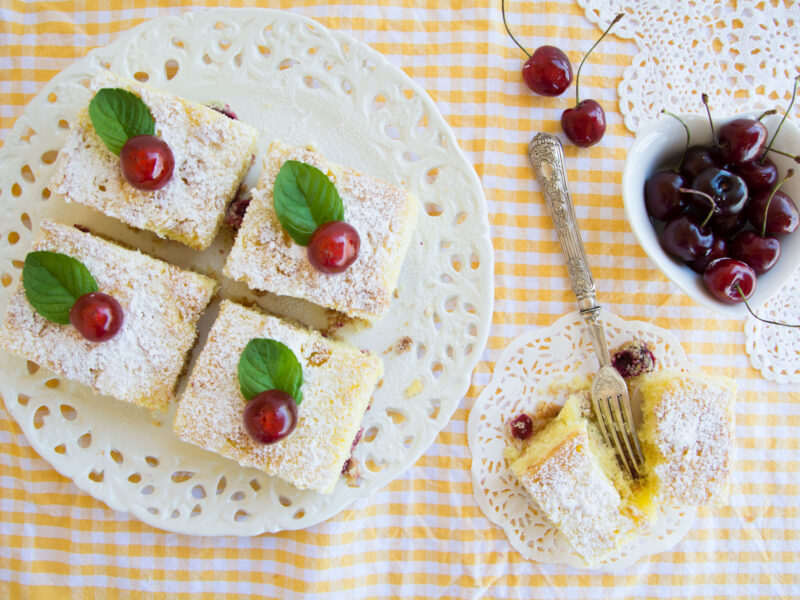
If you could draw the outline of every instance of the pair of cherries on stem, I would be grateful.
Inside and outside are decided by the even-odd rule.
[[[509,29],[506,19],[503,0],[501,7],[504,25],[510,37],[528,57],[522,68],[522,77],[530,89],[536,93],[545,96],[559,96],[570,86],[573,77],[571,64],[565,53],[560,49],[551,45],[544,45],[538,48],[531,54],[519,43]],[[579,66],[575,77],[576,97],[576,106],[567,109],[562,113],[561,120],[562,129],[570,141],[580,147],[587,147],[596,144],[604,135],[606,128],[605,112],[600,104],[592,99],[581,100],[579,94],[579,79],[581,70],[587,57],[622,17],[621,12],[614,19],[599,38],[584,56]]]

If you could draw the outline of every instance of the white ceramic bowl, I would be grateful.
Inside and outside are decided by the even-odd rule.
[[[697,302],[729,316],[746,316],[747,310],[743,303],[727,304],[715,299],[707,290],[701,276],[662,249],[644,203],[644,184],[649,175],[661,168],[673,168],[686,144],[686,133],[682,125],[672,117],[665,115],[639,132],[627,156],[622,180],[623,198],[626,216],[635,235],[647,254],[674,283]],[[757,277],[756,288],[749,301],[752,307],[758,307],[779,290],[800,265],[800,228],[793,233],[780,237],[781,255],[776,265],[768,272]],[[781,191],[788,194],[800,208],[800,166],[791,159],[771,152],[770,157],[778,168],[779,177],[783,178],[788,168],[795,168],[796,174],[781,187]],[[691,144],[710,144],[712,137],[707,115],[681,115],[691,132]],[[800,154],[800,129],[787,119],[783,125],[773,147],[794,154]],[[762,120],[769,130],[768,142],[780,122],[780,115],[773,115]],[[715,130],[726,122],[741,117],[755,117],[752,112],[714,120]]]

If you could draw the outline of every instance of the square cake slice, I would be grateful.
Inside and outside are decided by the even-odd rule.
[[[208,247],[216,235],[229,202],[235,195],[252,162],[257,138],[256,130],[243,122],[232,119],[208,107],[121,77],[103,71],[92,79],[90,89],[94,93],[103,88],[123,88],[139,96],[149,108],[155,121],[155,133],[168,144],[174,156],[175,164],[172,176],[163,188],[155,191],[143,191],[131,186],[123,176],[119,164],[119,157],[110,151],[96,133],[86,108],[80,111],[63,148],[59,153],[50,187],[53,192],[63,195],[66,201],[88,206],[134,227],[154,232],[158,236],[181,242],[197,250]]]
[[[330,493],[340,477],[376,385],[383,372],[383,364],[379,357],[368,354],[342,341],[335,341],[276,317],[224,300],[220,306],[220,311],[191,374],[186,390],[181,397],[173,427],[180,438],[286,481],[298,488]],[[246,402],[240,390],[238,368],[240,357],[247,343],[254,338],[274,339],[290,348],[301,365],[303,377],[302,400],[298,407],[298,420],[295,429],[285,438],[272,444],[262,444],[250,437],[244,426],[243,413]]]
[[[116,336],[105,342],[89,342],[71,325],[62,325],[45,319],[30,305],[21,281],[11,298],[0,328],[0,348],[45,367],[66,378],[89,386],[97,392],[150,409],[164,409],[174,398],[175,387],[184,367],[186,355],[196,340],[196,322],[218,286],[213,279],[179,268],[71,227],[45,220],[41,222],[33,249],[62,253],[77,259],[86,266],[98,285],[99,291],[109,294],[119,302],[123,311],[123,324]]]
[[[598,563],[637,535],[640,528],[648,523],[656,510],[646,490],[639,490],[622,471],[612,450],[602,442],[598,427],[584,418],[589,406],[582,396],[574,394],[569,397],[557,417],[536,434],[518,457],[509,456],[513,461],[510,466],[522,485],[589,567]]]
[[[373,321],[379,319],[388,311],[390,303],[417,219],[418,201],[414,195],[401,188],[331,162],[314,152],[275,141],[271,145],[264,159],[262,172],[225,267],[225,274],[248,285],[251,289],[304,299],[353,317]],[[316,270],[309,261],[306,247],[297,244],[283,229],[274,209],[273,188],[277,175],[284,163],[290,159],[312,165],[327,175],[339,192],[344,208],[344,219],[359,232],[361,246],[357,260],[342,273],[328,274]]]
[[[646,469],[664,503],[671,505],[702,505],[710,503],[723,503],[727,500],[734,442],[735,402],[737,387],[735,381],[728,378],[678,372],[668,370],[654,373],[644,378],[638,388],[642,398],[643,422],[639,432],[645,458]]]

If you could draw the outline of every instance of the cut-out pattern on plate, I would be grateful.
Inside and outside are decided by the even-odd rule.
[[[486,343],[493,302],[493,258],[485,200],[477,175],[459,148],[454,135],[425,91],[379,54],[345,34],[333,32],[308,19],[280,11],[261,9],[218,9],[144,23],[105,48],[94,50],[49,82],[10,131],[0,155],[0,310],[4,310],[17,283],[38,222],[44,217],[79,224],[186,268],[218,276],[232,240],[231,232],[223,229],[212,247],[202,253],[134,231],[88,209],[66,204],[47,189],[55,158],[79,109],[89,103],[88,80],[104,68],[201,102],[216,100],[228,103],[240,118],[260,129],[259,154],[247,182],[253,186],[260,171],[260,157],[272,138],[314,147],[330,159],[411,189],[423,205],[434,203],[440,212],[435,218],[422,211],[389,314],[371,329],[348,325],[339,330],[340,336],[383,357],[386,372],[362,425],[372,434],[355,449],[362,480],[349,484],[343,479],[330,496],[301,490],[180,441],[171,431],[172,412],[160,416],[99,396],[20,359],[4,355],[0,365],[0,395],[38,454],[91,495],[162,530],[209,535],[245,535],[307,527],[334,515],[356,498],[369,495],[415,462],[449,420],[469,386],[471,373]],[[334,317],[316,306],[269,295],[254,296],[240,285],[224,279],[221,295],[251,302],[322,328]],[[199,347],[216,314],[214,305],[199,321]],[[463,268],[454,269],[450,256],[473,257]],[[436,251],[446,241],[448,253]]]
[[[497,361],[491,381],[478,398],[470,414],[468,426],[468,438],[472,459],[473,490],[480,507],[488,518],[503,528],[511,544],[527,559],[545,563],[561,563],[576,567],[584,567],[580,558],[530,498],[511,471],[503,453],[506,446],[505,422],[522,411],[532,411],[539,402],[554,400],[549,393],[550,385],[569,382],[576,376],[586,376],[597,371],[598,364],[582,318],[576,312],[565,315],[549,327],[531,331],[513,340]],[[680,541],[689,529],[695,513],[694,507],[677,509],[664,507],[654,527],[630,545],[619,550],[596,569],[611,571],[627,567],[644,555],[666,550]],[[628,322],[604,312],[601,317],[611,350],[631,340],[643,341],[652,349],[659,368],[690,370],[690,364],[679,343],[671,333],[647,323],[635,321]]]

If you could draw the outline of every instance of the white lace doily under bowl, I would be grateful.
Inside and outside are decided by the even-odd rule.
[[[55,158],[79,109],[91,100],[86,83],[103,68],[200,102],[215,100],[229,103],[239,117],[260,130],[259,153],[247,181],[253,186],[259,171],[261,153],[272,138],[313,147],[332,160],[405,187],[417,194],[423,208],[389,314],[372,328],[343,327],[338,335],[383,357],[386,372],[364,421],[365,436],[354,452],[363,478],[348,485],[343,478],[330,496],[304,491],[178,440],[171,430],[172,411],[161,417],[97,394],[5,353],[0,364],[0,389],[5,405],[37,452],[79,487],[116,510],[127,511],[156,528],[174,532],[210,535],[249,535],[308,527],[336,514],[355,499],[369,495],[401,474],[431,445],[462,399],[487,339],[493,299],[493,258],[485,200],[477,175],[427,93],[382,56],[346,34],[330,31],[308,18],[268,9],[218,9],[156,20],[138,26],[107,47],[94,50],[54,78],[37,95],[9,133],[0,152],[0,224],[0,309],[4,312],[39,221],[46,216],[65,223],[77,223],[157,257],[203,273],[220,274],[233,234],[224,229],[211,248],[201,253],[128,228],[95,212],[66,204],[47,189]],[[221,295],[256,302],[266,309],[323,328],[332,315],[309,304],[268,295],[255,297],[230,280],[223,280]],[[217,312],[213,306],[201,319],[195,357]]]
[[[469,416],[468,440],[472,458],[471,468],[474,494],[485,515],[503,528],[510,543],[526,559],[543,563],[557,563],[579,568],[586,568],[581,558],[530,498],[510,469],[504,453],[507,443],[505,425],[509,419],[523,411],[534,411],[538,403],[555,401],[549,391],[553,385],[566,384],[577,376],[584,377],[597,371],[598,364],[582,318],[575,312],[562,317],[549,327],[534,330],[518,337],[505,349],[497,362],[490,382],[478,398]],[[693,507],[678,508],[662,507],[654,526],[630,544],[620,549],[593,570],[616,571],[626,568],[645,555],[661,552],[677,544],[690,528],[695,512]],[[675,336],[663,329],[640,321],[625,321],[606,312],[601,317],[611,349],[633,340],[645,342],[653,352],[657,367],[691,371],[691,365]]]

